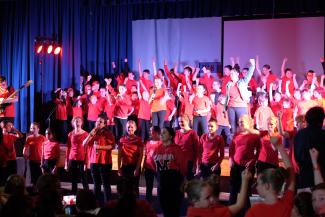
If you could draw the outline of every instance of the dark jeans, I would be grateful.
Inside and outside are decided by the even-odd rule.
[[[44,160],[44,162],[42,166],[43,169],[45,173],[52,173],[52,170],[55,168],[57,161],[56,159],[46,159],[48,160]]]
[[[32,161],[30,159],[29,163],[30,169],[31,179],[31,183],[35,186],[39,177],[43,174],[42,173],[40,166],[41,164],[40,162]]]
[[[151,169],[148,169],[146,168],[144,173],[146,185],[146,200],[150,202],[152,201],[152,193],[154,181],[154,179],[157,175],[155,171]]]
[[[132,165],[123,165],[121,168],[123,177],[134,178],[134,185],[136,189],[135,190],[137,194],[138,197],[139,195],[139,180],[140,176],[135,177],[134,174],[135,168],[136,170],[136,165],[134,164],[130,164]]]
[[[226,144],[229,146],[230,145],[232,141],[232,137],[230,129],[230,127],[226,126],[224,126],[218,125],[217,134],[218,135],[220,136],[222,133],[223,132],[225,133],[226,139]]]
[[[101,194],[101,186],[103,183],[104,191],[104,202],[106,202],[110,199],[111,195],[110,176],[112,168],[112,164],[96,164],[92,163],[90,166],[91,173],[94,184],[94,190],[96,197],[98,201],[102,201]]]
[[[65,144],[67,140],[67,121],[65,120],[55,120],[56,127],[55,128],[55,134],[57,139],[60,143],[64,143]]]
[[[183,183],[183,177],[180,173],[179,171],[173,170],[165,170],[167,171],[162,171],[158,173],[159,192],[158,191],[159,196],[159,200],[161,207],[163,213],[165,217],[179,217],[180,215],[180,210],[183,197],[183,194],[181,190],[181,187]]]
[[[152,125],[155,126],[159,126],[161,130],[162,129],[163,129],[165,117],[166,115],[166,110],[161,110],[163,111],[153,112],[152,113]]]
[[[139,136],[141,137],[142,141],[146,141],[148,140],[150,135],[149,136],[150,126],[150,120],[138,119],[139,123]]]
[[[203,134],[208,132],[207,119],[207,117],[205,116],[194,116],[193,119],[193,131],[194,129],[197,133],[199,137]]]
[[[271,168],[278,168],[278,166],[276,165],[271,164],[260,161],[257,161],[256,166],[256,170],[257,174],[261,173],[263,170]]]
[[[194,162],[192,161],[188,161],[187,164],[187,171],[186,178],[188,181],[193,179],[194,177],[194,173],[193,168],[194,170],[193,166],[194,168]]]
[[[201,163],[200,167],[201,173],[201,177],[204,178],[204,179],[209,177],[210,175],[214,174],[220,176],[221,172],[221,170],[220,165],[213,173],[211,170],[212,166],[214,166],[214,164],[209,164]]]
[[[231,130],[232,134],[235,134],[239,118],[243,115],[246,114],[248,114],[247,107],[229,107],[228,109],[228,113],[229,121],[231,126]]]
[[[69,172],[71,172],[72,188],[72,194],[76,194],[78,189],[78,183],[80,177],[83,185],[83,187],[84,189],[89,190],[88,182],[86,172],[84,169],[84,161],[76,160],[69,160],[68,164]]]
[[[120,139],[126,132],[126,127],[127,119],[122,119],[115,117],[114,116],[115,128],[116,141],[118,144]]]
[[[17,161],[15,160],[10,160],[6,162],[5,173],[5,175],[4,180],[6,181],[10,175],[17,174]]]
[[[245,166],[241,166],[235,163],[234,164],[231,169],[230,174],[230,192],[229,205],[235,204],[237,200],[237,196],[240,191],[242,181],[241,178],[241,174],[246,168]],[[247,211],[251,206],[250,202],[249,197],[251,194],[252,181],[250,181],[248,187],[248,192],[246,201],[247,201],[244,207],[237,216],[244,216]],[[251,170],[252,174],[252,177],[254,177],[255,170]]]

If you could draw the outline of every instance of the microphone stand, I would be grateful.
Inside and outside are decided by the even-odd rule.
[[[50,113],[46,120],[48,123],[48,128],[52,129],[51,128],[51,118],[57,107],[57,104],[55,104],[51,111],[50,112]]]

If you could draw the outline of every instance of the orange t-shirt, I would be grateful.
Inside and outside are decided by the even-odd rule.
[[[156,92],[155,96],[152,102],[151,103],[151,112],[157,112],[161,111],[166,110],[166,103],[164,101],[165,92],[165,88],[159,88],[161,89],[157,89]]]
[[[240,94],[239,87],[238,89],[237,85],[233,85],[235,86],[231,86],[229,90],[229,101],[228,106],[231,107],[247,107],[247,102],[245,102],[242,98]]]
[[[265,131],[268,129],[268,124],[267,122],[268,118],[273,117],[274,115],[272,109],[269,107],[260,106],[255,112],[254,117],[256,125],[257,123],[258,129],[258,130]]]
[[[224,108],[224,104],[223,106],[222,104],[218,102],[218,104],[216,106],[216,119],[219,127],[220,126],[226,126],[230,127],[229,119],[228,118],[228,114],[227,112],[223,112]]]
[[[192,102],[193,106],[194,106],[193,111],[193,115],[198,116],[204,116],[208,115],[208,112],[198,114],[196,111],[199,110],[203,110],[208,108],[210,104],[210,99],[206,96],[201,97],[195,96]]]

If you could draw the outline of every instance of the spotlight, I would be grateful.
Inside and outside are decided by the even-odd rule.
[[[38,45],[36,48],[36,50],[37,54],[41,53],[43,49],[43,45]]]
[[[58,46],[54,49],[54,54],[57,55],[61,52],[61,48],[62,47]]]
[[[47,49],[47,53],[50,54],[52,52],[53,48],[52,44],[51,46],[50,44]]]

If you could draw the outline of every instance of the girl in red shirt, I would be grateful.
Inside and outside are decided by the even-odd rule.
[[[141,137],[143,142],[146,142],[149,138],[149,131],[151,115],[149,111],[150,111],[149,96],[149,92],[146,91],[146,90],[142,92],[142,96],[140,90],[140,85],[138,82],[137,94],[138,92],[139,104],[138,120],[139,130],[139,134]]]
[[[161,139],[162,145],[158,146],[156,150],[153,155],[154,160],[156,165],[156,169],[158,177],[159,193],[158,192],[160,204],[164,216],[179,216],[181,204],[183,197],[183,193],[181,192],[181,188],[186,170],[186,163],[184,160],[184,154],[178,145],[173,144],[175,134],[172,128],[163,128],[161,135]]]
[[[141,138],[135,135],[136,128],[136,124],[133,120],[129,120],[126,125],[127,133],[127,134],[120,139],[118,150],[118,175],[120,176],[131,177],[135,177],[135,178],[137,182],[137,186],[139,186],[139,178],[143,153],[143,144]]]
[[[103,183],[104,189],[104,201],[107,202],[111,195],[110,177],[112,166],[112,160],[111,151],[115,144],[115,139],[112,133],[108,130],[107,125],[107,119],[103,117],[99,117],[96,122],[95,127],[89,134],[83,142],[83,144],[87,146],[88,163],[90,164],[90,168],[92,177],[94,184],[94,189],[97,200],[101,202],[101,186]]]
[[[57,164],[59,160],[60,156],[60,146],[59,144],[54,138],[52,131],[48,128],[45,132],[45,135],[47,139],[48,140],[43,143],[42,152],[41,164],[42,172],[43,174],[50,173],[55,174],[57,169]]]
[[[286,181],[282,168],[275,169],[273,168],[267,169],[262,172],[258,175],[256,188],[258,193],[264,200],[262,203],[256,204],[251,208],[248,211],[244,217],[262,217],[285,216],[291,216],[292,209],[293,209],[295,185],[295,176],[290,159],[284,148],[284,146],[280,143],[275,143],[275,148],[279,151],[286,168],[289,175],[288,179]],[[283,195],[279,200],[278,195],[279,194],[285,181],[287,188]]]
[[[2,130],[2,140],[1,144],[4,156],[5,156],[5,169],[6,173],[4,177],[6,181],[7,179],[10,175],[18,173],[17,172],[17,164],[16,160],[15,141],[18,139],[23,137],[22,133],[15,128],[11,122],[7,122]]]
[[[24,146],[23,153],[24,157],[29,160],[29,163],[31,175],[31,181],[33,185],[36,185],[37,180],[40,175],[42,174],[41,167],[42,145],[46,140],[46,137],[40,134],[39,135],[40,125],[35,122],[30,125],[30,135],[26,139],[26,141]]]
[[[253,175],[247,169],[242,172],[241,177],[242,183],[241,188],[237,202],[235,204],[228,206],[224,206],[215,201],[215,198],[219,198],[219,192],[214,192],[213,186],[207,181],[197,180],[193,180],[185,185],[185,192],[187,192],[188,199],[191,205],[188,207],[187,214],[188,217],[213,217],[217,216],[228,217],[235,216],[244,206],[246,202],[246,197],[248,189],[249,182]],[[213,185],[219,185],[219,183],[213,183]]]
[[[153,158],[153,154],[160,144],[160,137],[161,131],[159,127],[155,126],[150,128],[150,140],[146,142],[145,149],[144,164],[143,166],[146,184],[146,198],[148,202],[152,201],[152,191],[154,182],[154,178],[156,175],[156,168],[155,163]]]
[[[255,164],[259,155],[260,145],[260,138],[257,131],[253,129],[253,122],[252,118],[248,115],[244,115],[239,118],[238,127],[238,133],[234,137],[232,142],[229,148],[229,163],[231,168],[230,175],[230,193],[229,204],[235,204],[237,200],[237,196],[239,192],[241,184],[241,173],[248,167],[254,176]],[[250,206],[250,202],[247,194],[247,202],[244,209],[242,215]],[[251,189],[252,182],[249,185],[249,189]]]
[[[201,163],[200,165],[201,175],[204,179],[205,178],[209,177],[212,173],[218,175],[222,174],[221,173],[221,168],[220,166],[222,161],[224,157],[224,139],[220,136],[217,135],[217,121],[214,119],[210,119],[208,123],[208,130],[209,132],[202,135],[200,139],[200,144],[199,148],[200,152],[200,159]]]
[[[181,150],[182,150],[185,157],[185,161],[187,165],[187,171],[186,178],[189,180],[194,178],[194,171],[195,171],[194,167],[198,169],[199,159],[198,150],[199,142],[199,138],[196,132],[189,127],[189,120],[188,116],[184,115],[183,115],[178,118],[180,128],[181,129],[176,131],[175,139],[174,141],[176,145],[180,146]]]
[[[72,194],[76,194],[77,192],[77,186],[79,177],[81,177],[83,186],[83,188],[89,190],[86,173],[84,169],[85,161],[85,151],[83,146],[83,142],[86,138],[88,135],[88,133],[82,129],[83,121],[84,120],[80,117],[76,117],[74,118],[73,118],[71,123],[73,127],[73,131],[70,132],[68,136],[67,145],[66,158],[65,169],[69,171],[71,173],[72,181]]]
[[[101,111],[101,106],[96,95],[92,95],[90,98],[90,103],[88,105],[88,113],[87,117],[88,127],[89,130],[92,130],[95,126],[96,121],[102,110]]]
[[[258,174],[265,170],[265,169],[272,168],[277,168],[279,163],[278,154],[278,152],[273,143],[276,141],[277,142],[282,142],[282,138],[278,131],[278,121],[276,117],[270,117],[267,121],[267,132],[261,139],[261,147],[256,165],[257,173]]]
[[[57,137],[61,143],[66,143],[67,137],[67,110],[66,101],[67,93],[60,88],[57,90],[56,91],[56,97],[54,103],[55,101],[56,107],[55,118],[56,124],[55,133],[57,136]]]

